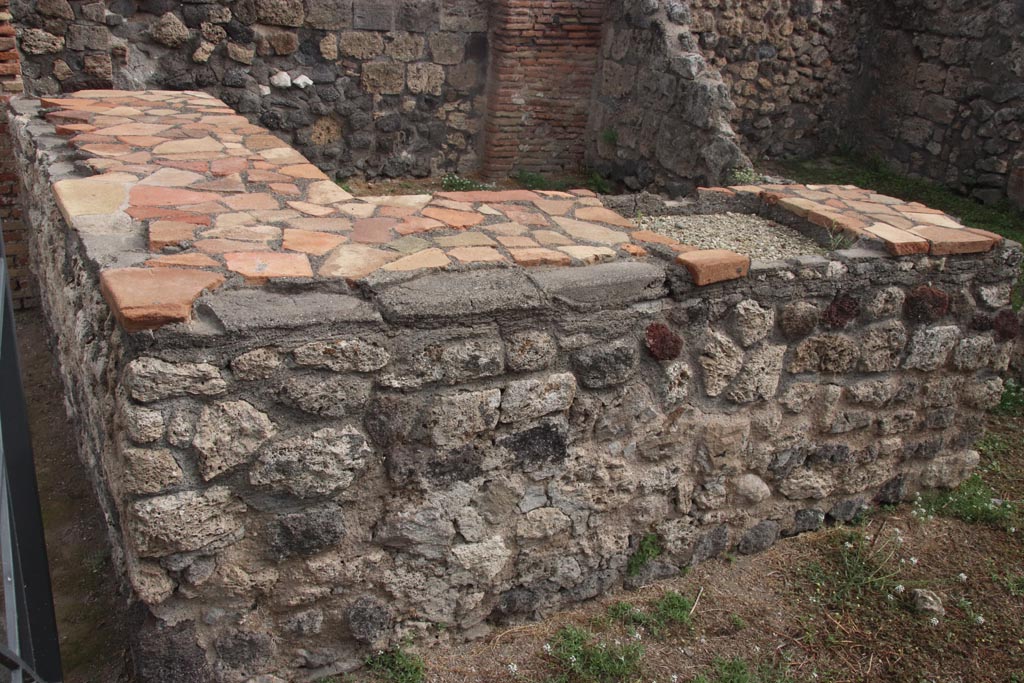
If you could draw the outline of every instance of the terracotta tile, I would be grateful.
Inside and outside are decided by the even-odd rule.
[[[173,221],[152,221],[148,228],[149,251],[157,252],[168,246],[174,246],[184,242],[191,242],[194,237],[194,233],[197,227],[195,224]]]
[[[65,179],[54,183],[53,189],[58,206],[70,224],[73,216],[103,214],[110,214],[118,210],[128,199],[127,187],[121,184],[104,182],[86,177],[85,179]]]
[[[799,217],[806,217],[811,211],[821,211],[826,208],[819,202],[805,198],[797,197],[779,197],[776,202],[777,206]]]
[[[312,277],[312,272],[308,258],[305,254],[279,253],[269,252],[229,252],[224,254],[227,269],[241,274],[247,283],[254,284],[261,284],[271,279],[278,278],[303,278]]]
[[[483,226],[482,229],[487,231],[495,235],[520,235],[530,231],[526,226],[512,222],[500,223]]]
[[[173,187],[185,187],[197,182],[205,180],[205,175],[187,170],[167,167],[163,167],[144,179],[139,181],[139,185],[148,186]]]
[[[445,236],[441,236],[434,238],[435,243],[443,247],[460,247],[483,246],[493,246],[496,244],[494,240],[482,233],[474,231],[467,231],[455,235]]]
[[[558,191],[544,190],[540,190],[536,193],[545,197],[556,198],[572,199],[576,196],[568,192]]]
[[[549,199],[539,199],[532,202],[540,210],[550,215],[556,215],[563,216],[569,213],[575,205],[575,201],[564,201]]]
[[[243,182],[240,175],[236,173],[235,174],[225,175],[214,180],[193,185],[194,189],[218,192],[238,193],[246,191],[246,186]]]
[[[434,196],[426,193],[419,195],[396,195],[362,196],[358,198],[362,201],[378,206],[387,206],[399,208],[411,208],[417,210],[421,209],[427,205]]]
[[[274,182],[267,185],[274,193],[291,196],[296,196],[301,194],[301,192],[297,185],[290,183],[284,183]]]
[[[592,191],[588,189],[579,188],[577,189],[573,189],[568,191],[573,195],[579,197],[596,197],[597,195]]]
[[[215,238],[211,239],[200,239],[193,243],[193,247],[205,253],[212,254],[221,254],[243,250],[252,251],[256,250],[263,251],[270,251],[269,245],[259,242],[253,242],[237,240]]]
[[[212,152],[221,152],[224,148],[223,144],[211,137],[207,136],[199,138],[189,138],[178,140],[173,140],[159,145],[153,149],[153,153],[161,155],[176,154],[198,154]]]
[[[354,281],[362,278],[387,263],[399,258],[398,254],[359,244],[343,244],[328,254],[319,269],[319,276],[327,278],[338,278]]]
[[[386,248],[405,254],[410,254],[430,248],[434,246],[426,240],[415,236],[404,236],[385,244]]]
[[[281,238],[282,230],[274,226],[264,225],[233,225],[223,226],[219,225],[214,228],[203,230],[200,236],[204,239],[216,239],[239,240],[249,242],[268,242],[275,241]]]
[[[133,153],[133,148],[129,145],[114,143],[95,143],[83,145],[81,148],[93,155],[105,157],[120,157]]]
[[[353,202],[351,203],[344,203],[335,205],[338,211],[353,218],[371,218],[377,210],[377,206],[360,202]]]
[[[397,219],[387,218],[366,218],[354,221],[352,231],[350,237],[353,242],[379,244],[389,242],[393,238],[392,229],[398,225]]]
[[[641,257],[649,256],[647,250],[635,244],[623,244],[618,247],[632,256]]]
[[[263,210],[276,209],[280,208],[278,200],[268,193],[255,193],[247,193],[223,198],[224,203],[233,209],[238,211],[255,210]]]
[[[932,225],[918,225],[910,232],[926,239],[931,243],[930,253],[934,255],[948,255],[978,253],[987,252],[995,246],[996,241],[990,237],[964,229],[956,229]]]
[[[521,207],[513,205],[499,205],[497,207],[510,221],[524,225],[531,226],[548,227],[550,223],[546,215],[533,211],[526,210]]]
[[[561,217],[552,218],[564,231],[577,240],[592,242],[608,245],[617,245],[629,241],[629,234],[602,226],[573,219]]]
[[[395,231],[402,235],[414,234],[442,229],[446,227],[444,223],[433,219],[414,216],[410,216],[394,227]]]
[[[883,241],[888,252],[897,256],[902,256],[914,254],[925,254],[929,252],[930,246],[927,240],[909,232],[884,223],[877,222],[867,227],[867,231]]]
[[[587,264],[597,263],[614,259],[617,255],[615,251],[607,247],[599,247],[582,245],[559,247],[559,250],[564,252],[573,258]]]
[[[203,268],[220,268],[222,264],[204,254],[191,252],[185,253],[163,255],[155,257],[146,261],[144,265],[151,267],[180,267]]]
[[[405,218],[416,213],[417,209],[410,207],[379,206],[376,211],[376,215],[384,217]]]
[[[571,265],[571,257],[564,253],[544,248],[523,248],[521,249],[510,249],[509,252],[515,262],[519,265],[528,267],[532,266],[551,265]]]
[[[167,141],[168,138],[155,136],[118,136],[117,140],[125,144],[127,144],[137,148],[145,148],[152,147],[163,142]]]
[[[248,168],[248,163],[245,159],[233,158],[223,158],[214,160],[210,162],[210,172],[215,176],[226,176],[242,172]]]
[[[101,292],[124,329],[131,332],[158,328],[169,323],[186,322],[191,319],[192,304],[204,290],[218,288],[225,280],[220,274],[201,270],[170,268],[127,268],[101,271],[100,276]]]
[[[504,262],[505,258],[495,248],[487,246],[465,246],[452,248],[447,251],[448,256],[462,263],[489,262]]]
[[[327,179],[326,175],[315,166],[308,163],[284,166],[279,168],[279,172],[285,175],[295,178],[301,178],[323,180]]]
[[[964,226],[945,214],[915,213],[905,213],[906,217],[917,225],[930,225],[953,229],[963,228]]]
[[[291,182],[293,178],[283,174],[265,170],[254,169],[247,172],[246,177],[249,182]]]
[[[484,216],[476,212],[467,212],[435,207],[427,207],[421,212],[423,216],[435,219],[453,228],[464,228],[477,225],[484,220]]]
[[[648,230],[640,230],[629,233],[634,242],[660,244],[670,246],[679,245],[679,241],[671,237]]]
[[[66,124],[55,124],[55,130],[58,135],[65,136],[71,136],[95,130],[96,127],[90,124],[82,123],[70,123]]]
[[[212,219],[210,215],[204,214],[198,214],[178,209],[155,207],[130,207],[125,209],[125,213],[138,220],[150,220],[159,219],[180,221],[194,223],[198,225],[209,225]]]
[[[750,260],[748,256],[725,250],[716,249],[694,251],[681,254],[676,257],[677,262],[686,267],[696,285],[703,286],[717,282],[741,278],[746,276],[749,270]]]
[[[208,169],[209,163],[201,161],[181,161],[162,159],[158,159],[154,161],[157,165],[200,173],[205,173]]]
[[[140,123],[128,123],[108,127],[100,128],[95,131],[98,134],[110,136],[155,136],[163,132],[172,127],[172,124]]]
[[[636,227],[635,223],[631,220],[621,216],[615,212],[603,207],[588,207],[576,209],[575,214],[576,218],[586,221],[595,221],[626,228],[635,229]]]
[[[566,246],[575,244],[573,240],[562,234],[551,230],[533,230],[530,234],[539,244],[546,246]]]
[[[454,192],[439,192],[434,196],[444,199],[455,201],[471,203],[485,202],[489,203],[521,201],[529,202],[539,199],[539,195],[533,191],[525,190],[502,190],[498,191],[476,191]]]
[[[129,202],[132,206],[141,207],[151,206],[166,207],[178,207],[210,201],[215,201],[221,198],[217,193],[201,192],[179,188],[141,185],[137,185],[129,191]]]
[[[430,268],[442,268],[450,265],[450,261],[443,250],[436,248],[419,251],[394,261],[382,266],[380,270],[393,271],[409,271]]]
[[[320,256],[325,254],[346,241],[346,237],[334,233],[311,231],[295,229],[284,229],[282,248],[288,250],[301,252]]]
[[[460,211],[471,212],[475,211],[474,207],[472,203],[461,202],[448,200],[434,198],[429,205],[432,207],[440,207]]]
[[[307,189],[306,200],[312,203],[325,204],[332,204],[353,199],[352,195],[334,182],[327,180],[310,183]]]
[[[347,219],[334,217],[326,218],[300,217],[287,220],[287,224],[294,228],[306,230],[332,232],[349,232],[352,228],[352,222]]]
[[[335,213],[335,209],[329,206],[294,200],[286,202],[288,206],[304,214],[319,217],[324,217]]]
[[[497,239],[501,244],[507,248],[524,248],[539,247],[538,243],[529,237],[524,235],[522,236],[498,236]]]

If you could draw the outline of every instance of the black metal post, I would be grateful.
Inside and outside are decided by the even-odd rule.
[[[0,309],[0,437],[0,464],[4,470],[0,474],[0,501],[6,503],[2,516],[7,523],[0,531],[3,536],[4,596],[8,615],[7,648],[0,648],[0,664],[12,670],[12,681],[31,680],[46,683],[59,683],[62,679],[59,645],[41,512],[15,336],[12,298],[8,287],[5,251],[0,237]]]

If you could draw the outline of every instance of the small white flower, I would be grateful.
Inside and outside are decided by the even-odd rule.
[[[518,672],[518,668],[517,664],[513,663],[509,663],[507,667],[509,672],[514,675]]]
[[[634,631],[632,635],[633,639],[638,641],[642,640],[642,636],[639,631]]]
[[[916,566],[918,563],[918,559],[915,557],[911,557],[909,561],[910,561],[911,565],[912,565]]]
[[[569,660],[570,664],[575,664],[577,660],[576,656],[574,655],[570,655]]]
[[[894,592],[898,594],[902,594],[905,590],[905,587],[901,584],[899,584],[894,587]]]
[[[967,575],[965,573],[961,572],[962,573],[958,574],[957,579],[962,583],[966,583],[968,579]]]
[[[929,619],[929,624],[934,627],[939,625],[939,620],[937,617],[933,617]]]
[[[549,655],[552,651],[552,647],[550,643],[544,643],[543,647],[543,651]]]
[[[679,679],[678,675],[674,674],[672,674],[670,678],[670,683],[677,683]]]
[[[974,620],[977,625],[982,625],[986,622],[985,621],[984,617],[980,615],[977,615]]]
[[[895,599],[895,598],[891,593],[886,595],[886,599],[889,601],[894,601]]]

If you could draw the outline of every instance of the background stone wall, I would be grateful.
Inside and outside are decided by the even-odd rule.
[[[28,86],[33,95],[92,88],[206,89],[245,115],[276,132],[324,170],[342,176],[417,176],[478,167],[473,141],[482,123],[487,55],[487,4],[485,0],[250,0],[196,3],[150,0],[139,2],[14,1]]]
[[[596,69],[606,0],[497,0],[491,4],[492,53],[488,84],[489,94],[483,156],[483,172],[486,177],[500,181],[517,170],[554,175],[577,172],[583,166],[587,140],[587,126],[594,73]]]
[[[803,157],[833,151],[838,143],[850,140],[842,126],[849,107],[850,85],[858,73],[863,9],[859,0],[784,0],[780,1],[714,0],[690,0],[688,10],[679,13],[698,42],[701,51],[729,86],[733,104],[732,119],[736,132],[742,137],[744,149],[754,158]]]
[[[870,22],[864,29],[860,59],[863,67],[855,96],[858,106],[849,110],[862,150],[880,155],[903,171],[938,180],[989,203],[1008,196],[1024,208],[1024,6],[1021,2],[988,0],[936,2],[898,0],[871,4]]]
[[[588,157],[591,165],[601,173],[623,180],[629,188],[652,187],[674,195],[687,194],[699,185],[721,185],[730,169],[749,165],[730,126],[729,111],[733,107],[727,87],[717,71],[707,64],[699,52],[696,40],[680,17],[659,4],[632,0],[615,0],[609,7],[590,121]]]

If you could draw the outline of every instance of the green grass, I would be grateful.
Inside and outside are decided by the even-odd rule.
[[[601,136],[602,141],[608,144],[613,146],[617,145],[618,141],[618,134],[616,130],[611,128],[607,128],[602,131]]]
[[[584,187],[598,194],[610,194],[613,190],[613,185],[596,171],[589,171],[580,176],[556,177],[546,176],[538,173],[521,170],[515,172],[511,177],[520,187],[530,190],[557,191],[565,191],[576,188]]]
[[[1008,379],[1005,384],[1004,390],[999,403],[996,407],[992,409],[992,412],[998,415],[1011,416],[1018,417],[1024,415],[1024,389],[1019,382],[1013,379]]]
[[[563,627],[556,633],[551,642],[550,655],[556,672],[547,679],[547,683],[625,683],[634,681],[639,673],[644,650],[639,643],[611,644],[600,641],[590,632],[576,627]]]
[[[975,473],[953,490],[947,491],[930,492],[921,496],[916,505],[928,514],[940,515],[957,519],[970,523],[986,524],[1002,528],[1017,526],[1018,511],[1013,503],[1006,501],[998,501],[995,491],[984,481],[979,473]]]
[[[366,661],[367,668],[380,680],[389,683],[422,683],[425,675],[423,662],[421,658],[397,648],[397,649],[385,652],[369,657]]]
[[[845,530],[829,539],[831,544],[822,561],[809,564],[806,569],[807,577],[815,587],[819,599],[827,607],[851,609],[871,601],[889,592],[896,583],[897,564],[893,562],[898,541],[891,537],[880,539],[875,543],[869,542],[861,531]]]
[[[675,625],[691,626],[691,617],[690,613],[693,607],[693,602],[675,591],[668,591],[660,598],[649,605],[647,612],[627,602],[616,602],[608,608],[608,617],[628,627],[643,628],[655,637],[659,637],[668,626]]]
[[[761,175],[755,169],[748,167],[737,167],[728,172],[726,181],[728,185],[747,185],[756,183],[761,180]]]
[[[936,183],[926,180],[906,177],[894,171],[879,160],[867,159],[847,156],[807,161],[784,162],[783,168],[790,177],[800,182],[819,184],[852,184],[909,201],[917,201],[960,218],[967,225],[995,232],[1016,241],[1024,241],[1024,212],[1010,205],[1008,201],[995,205],[985,205]]]
[[[1009,574],[1002,577],[998,577],[996,582],[1002,585],[1011,596],[1018,597],[1024,597],[1024,574],[1019,574],[1013,575]]]
[[[716,659],[713,663],[710,671],[700,675],[693,679],[693,683],[796,683],[795,679],[790,676],[785,665],[775,666],[762,664],[753,666],[740,658],[732,658],[730,659]]]
[[[450,173],[442,176],[441,183],[443,190],[451,192],[468,191],[491,190],[496,187],[492,184],[484,183]]]
[[[627,565],[627,575],[631,577],[638,575],[643,568],[652,560],[661,555],[663,551],[657,534],[653,533],[649,533],[642,538],[636,551],[629,559]]]

